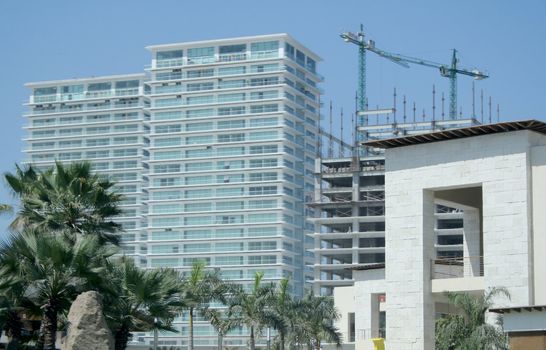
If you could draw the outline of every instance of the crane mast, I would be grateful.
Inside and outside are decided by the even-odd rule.
[[[347,32],[340,34],[344,41],[355,44],[359,47],[359,77],[358,100],[358,107],[359,111],[365,111],[367,103],[366,98],[366,50],[373,52],[380,56],[406,68],[410,67],[409,63],[439,69],[440,74],[450,80],[449,105],[449,115],[450,119],[457,119],[457,75],[460,74],[473,77],[475,79],[480,80],[490,77],[486,74],[476,69],[472,70],[458,67],[457,50],[453,49],[451,64],[449,65],[389,52],[376,47],[373,39],[365,43],[363,28],[361,24],[360,32],[356,33]],[[367,124],[367,120],[362,120],[361,125]]]

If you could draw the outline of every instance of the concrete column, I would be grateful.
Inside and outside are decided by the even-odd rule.
[[[434,338],[435,320],[434,301],[431,289],[431,260],[435,257],[434,240],[435,236],[434,231],[435,218],[434,213],[434,196],[432,191],[418,189],[410,191],[397,184],[388,183],[386,187],[387,191],[386,230],[386,268],[387,296],[386,313],[387,341],[389,350],[429,350],[434,349]]]
[[[463,246],[464,268],[464,277],[474,277],[483,275],[482,271],[481,242],[480,215],[480,211],[476,209],[465,208],[463,216]]]

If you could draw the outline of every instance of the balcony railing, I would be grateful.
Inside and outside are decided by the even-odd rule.
[[[483,256],[475,256],[473,257],[465,257],[443,258],[433,259],[431,263],[431,278],[434,279],[459,278],[484,276],[484,263]]]
[[[166,68],[189,65],[200,64],[207,64],[221,62],[244,61],[260,60],[274,58],[279,58],[279,50],[269,50],[267,51],[249,52],[245,52],[222,54],[217,54],[212,56],[194,57],[188,58],[190,57],[177,58],[165,60],[156,60],[154,68]]]
[[[109,97],[132,96],[139,95],[141,89],[137,87],[136,88],[120,89],[116,89],[96,91],[86,91],[78,93],[56,94],[46,95],[30,96],[29,104],[45,103],[49,103],[71,101],[90,99],[105,98]]]

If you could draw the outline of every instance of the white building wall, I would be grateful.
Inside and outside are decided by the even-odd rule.
[[[545,144],[545,138],[529,131],[517,131],[428,144],[389,149],[386,153],[386,231],[387,329],[389,350],[400,349],[434,349],[434,308],[430,278],[433,238],[433,190],[475,186],[483,186],[483,229],[485,276],[485,287],[502,286],[507,287],[511,295],[510,305],[525,305],[534,303],[532,267],[529,248],[532,243],[530,189],[530,145]]]

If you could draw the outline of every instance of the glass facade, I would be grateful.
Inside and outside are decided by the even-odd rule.
[[[28,161],[42,168],[51,166],[55,160],[70,161],[86,159],[92,162],[94,169],[118,182],[115,189],[125,194],[123,217],[118,218],[126,230],[122,238],[126,254],[133,255],[141,268],[172,267],[186,272],[196,260],[203,260],[209,267],[219,269],[224,278],[243,284],[250,284],[256,271],[263,271],[268,282],[290,276],[290,291],[299,296],[310,287],[313,259],[306,250],[312,247],[312,225],[305,221],[304,199],[313,189],[313,171],[316,154],[318,116],[321,77],[315,71],[318,57],[286,35],[277,35],[196,43],[152,46],[152,65],[147,74],[73,81],[29,84],[33,90],[29,104],[27,149]],[[213,345],[217,338],[204,321],[198,321],[196,344]],[[174,345],[186,345],[185,337],[178,334],[164,334],[161,341]],[[174,324],[179,331],[186,332],[183,317]],[[150,342],[149,334],[138,334],[135,338]],[[234,345],[245,342],[235,337],[230,340]],[[237,334],[246,334],[244,329]]]

